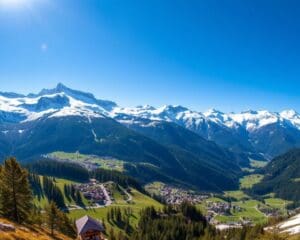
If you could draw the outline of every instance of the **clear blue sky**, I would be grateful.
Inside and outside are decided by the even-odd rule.
[[[36,92],[45,87],[54,87],[59,81],[73,88],[92,92],[100,98],[113,100],[124,106],[134,106],[140,104],[150,104],[156,106],[167,104],[180,104],[198,110],[205,110],[212,107],[225,111],[238,111],[248,109],[269,109],[275,111],[290,108],[300,111],[300,0],[290,0],[218,0],[151,0],[147,1],[135,0],[0,0],[0,90],[25,93]]]

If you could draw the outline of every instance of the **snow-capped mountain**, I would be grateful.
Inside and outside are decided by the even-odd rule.
[[[187,108],[180,106],[167,105],[159,108],[155,108],[151,106],[148,105],[144,106],[138,106],[135,108],[123,108],[117,107],[113,109],[112,113],[116,116],[123,116],[126,123],[131,123],[128,121],[126,122],[125,116],[131,116],[137,118],[143,118],[155,121],[166,121],[178,123],[182,125],[183,124],[188,128],[195,128],[205,122],[212,122],[224,127],[231,128],[243,128],[249,132],[252,132],[264,126],[276,123],[281,124],[288,124],[300,130],[300,116],[295,110],[286,110],[279,113],[265,110],[257,111],[250,110],[245,112],[237,113],[224,113],[215,109],[211,109],[203,113],[190,110]]]
[[[92,94],[70,89],[60,83],[53,89],[43,89],[39,94],[33,94],[23,95],[15,93],[6,93],[0,92],[0,118],[9,121],[17,122],[22,121],[33,121],[45,116],[49,117],[72,116],[76,115],[81,116],[87,116],[102,117],[104,116],[116,118],[125,123],[130,125],[130,120],[147,119],[154,121],[164,121],[173,122],[184,126],[189,129],[195,130],[204,124],[214,123],[225,128],[236,129],[243,128],[249,132],[255,131],[262,127],[275,123],[285,125],[287,124],[300,130],[300,116],[295,110],[286,110],[279,113],[267,111],[268,110],[256,111],[250,110],[245,112],[237,113],[226,113],[213,109],[203,112],[193,111],[185,107],[178,105],[167,105],[157,108],[148,105],[144,106],[138,106],[133,108],[119,107],[115,102],[96,99]]]
[[[286,110],[279,113],[265,110],[257,111],[250,110],[245,112],[237,113],[226,113],[213,109],[203,112],[194,111],[179,105],[168,105],[157,108],[148,105],[144,106],[138,106],[133,108],[121,107],[112,101],[100,100],[96,98],[92,94],[70,89],[62,84],[58,84],[54,89],[43,89],[39,94],[33,94],[23,95],[15,93],[0,93],[0,123],[25,123],[47,118],[58,118],[68,116],[80,116],[88,118],[112,118],[127,126],[155,127],[160,122],[165,122],[174,123],[194,132],[207,139],[215,142],[224,147],[236,152],[264,153],[266,157],[271,157],[290,148],[300,146],[300,116],[295,110]]]
[[[82,92],[70,89],[59,83],[56,88],[47,90],[48,89],[44,89],[38,94],[29,94],[28,96],[12,93],[0,93],[0,120],[3,122],[15,123],[20,122],[33,121],[45,117],[79,116],[98,117],[108,116],[110,111],[117,105],[110,101],[97,100],[92,94]]]
[[[142,132],[125,126],[118,121],[118,116],[134,118],[134,114],[130,115],[121,114],[121,108],[112,102],[97,99],[91,94],[73,90],[59,84],[56,88],[42,91],[37,94],[22,95],[13,93],[0,93],[0,159],[10,156],[15,156],[22,161],[29,161],[39,159],[46,154],[57,151],[74,152],[112,157],[125,161],[124,167],[127,174],[139,179],[143,182],[165,181],[206,190],[220,191],[226,189],[235,189],[238,185],[238,177],[241,173],[241,169],[238,163],[240,157],[191,131],[172,122],[175,115],[173,107],[162,109],[156,111],[158,121],[149,120],[150,114],[141,118],[138,112],[136,118],[156,124],[147,132]],[[178,107],[176,111],[179,113],[186,110]],[[155,110],[148,106],[148,111]],[[134,111],[140,112],[137,107]]]
[[[115,119],[129,127],[136,128],[137,125],[144,127],[154,127],[158,122],[163,121],[175,123],[192,131],[207,139],[215,142],[224,147],[238,153],[246,153],[255,158],[265,158],[269,159],[292,148],[300,146],[300,116],[295,110],[286,110],[279,113],[264,110],[258,111],[251,110],[240,113],[224,113],[215,109],[211,109],[203,113],[191,110],[181,106],[172,106],[170,105],[156,108],[148,106],[139,106],[135,108],[125,108],[115,107],[112,112],[112,115]]]

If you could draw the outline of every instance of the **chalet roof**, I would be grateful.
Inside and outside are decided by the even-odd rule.
[[[86,232],[90,230],[94,230],[102,232],[104,231],[104,227],[103,227],[102,223],[101,223],[94,219],[88,216],[84,216],[76,221],[76,226],[78,235],[84,234]]]

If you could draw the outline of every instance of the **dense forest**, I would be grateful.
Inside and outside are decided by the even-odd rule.
[[[36,174],[68,179],[80,182],[87,182],[90,178],[94,178],[101,182],[112,181],[126,188],[130,186],[140,191],[144,191],[142,187],[137,180],[121,172],[113,170],[103,169],[99,168],[89,172],[86,168],[80,166],[79,164],[67,162],[51,160],[44,160],[37,161],[26,165],[25,166],[30,172]]]
[[[124,232],[128,234],[126,235],[120,231],[117,235],[113,230],[110,233],[111,240],[155,240],[159,239],[164,240],[172,240],[176,239],[181,240],[224,240],[228,239],[233,240],[283,240],[287,238],[279,236],[276,232],[272,233],[266,232],[264,230],[264,226],[259,225],[252,227],[245,227],[238,229],[231,229],[223,231],[218,231],[211,225],[207,222],[205,218],[197,208],[188,203],[184,203],[176,206],[165,206],[162,210],[158,210],[152,207],[148,207],[142,210],[140,214],[140,219],[137,227],[132,233],[132,228],[126,224],[126,217],[129,213],[123,212],[116,208],[109,212],[108,218],[113,220],[119,226],[124,226]]]
[[[80,181],[84,182],[89,180],[89,172],[78,164],[67,162],[57,161],[44,159],[42,160],[33,162],[29,164],[25,165],[25,166],[30,172],[35,173],[40,175],[44,175],[64,178],[76,181]]]
[[[47,194],[49,202],[42,211],[36,207],[33,201],[33,192],[36,191],[41,192],[41,187],[40,180],[35,176],[29,177],[28,171],[20,166],[15,158],[6,159],[0,169],[0,216],[17,223],[31,225],[33,224],[46,226],[51,230],[51,234],[54,238],[55,231],[61,232],[71,237],[75,237],[76,235],[74,225],[64,212],[60,210],[52,198],[54,197],[57,199],[60,198],[54,194],[58,193],[55,189],[55,185],[47,178],[43,179],[44,192]],[[29,178],[37,184],[33,187],[31,186]]]
[[[263,170],[264,176],[265,176],[263,180],[252,188],[251,193],[255,195],[262,195],[270,193],[275,193],[276,196],[280,198],[294,201],[292,208],[300,205],[300,190],[299,186],[300,176],[300,149],[294,149],[282,155],[277,157],[270,162]]]

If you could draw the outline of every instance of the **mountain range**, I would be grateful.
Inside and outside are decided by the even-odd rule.
[[[97,99],[94,95],[69,88],[59,83],[54,89],[43,89],[40,93],[24,95],[15,93],[0,92],[0,157],[15,155],[25,161],[37,158],[44,154],[56,151],[77,152],[107,156],[112,156],[127,162],[126,168],[129,173],[145,182],[156,180],[169,181],[180,184],[186,184],[205,190],[216,190],[229,189],[237,186],[241,167],[249,165],[249,159],[263,160],[271,158],[300,145],[300,116],[296,111],[288,110],[279,113],[267,111],[250,111],[239,113],[224,113],[213,109],[203,113],[180,106],[169,105],[158,108],[150,106],[138,106],[134,108],[124,108],[111,101]]]

